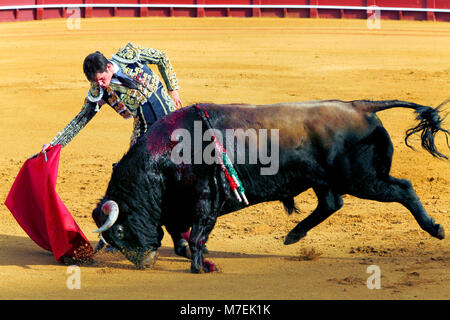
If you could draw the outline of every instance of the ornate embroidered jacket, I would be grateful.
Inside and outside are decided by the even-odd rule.
[[[154,49],[137,46],[129,43],[112,56],[111,62],[118,68],[116,74],[118,79],[128,80],[133,86],[126,86],[120,81],[111,81],[110,86],[104,90],[97,83],[93,82],[81,110],[68,125],[51,140],[52,145],[61,144],[63,147],[68,144],[93,117],[105,103],[110,105],[113,109],[125,119],[134,117],[134,129],[130,143],[134,144],[139,136],[145,133],[151,124],[166,114],[175,110],[175,104],[160,81],[158,76],[146,64],[156,64],[168,91],[179,89],[176,75],[169,60],[164,52]]]

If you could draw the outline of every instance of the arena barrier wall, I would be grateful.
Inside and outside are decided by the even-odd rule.
[[[376,13],[382,19],[450,21],[450,0],[281,0],[141,0],[68,0],[64,1],[48,0],[1,0],[0,5],[0,22],[34,20],[78,17],[82,18],[99,17],[147,17],[151,16],[172,17],[270,17],[315,18],[336,18],[367,19]]]

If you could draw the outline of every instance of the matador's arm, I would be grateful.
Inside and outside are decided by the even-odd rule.
[[[49,144],[54,145],[60,144],[64,147],[78,134],[95,115],[98,111],[97,103],[89,101],[87,97],[81,111],[66,125],[66,127],[55,136]]]
[[[156,64],[161,75],[167,87],[168,91],[179,90],[178,81],[176,75],[172,66],[166,54],[162,51],[156,49],[139,46],[135,46],[136,50],[138,48],[140,60],[147,64]]]

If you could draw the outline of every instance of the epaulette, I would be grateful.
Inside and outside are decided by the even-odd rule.
[[[95,102],[95,103],[101,100],[103,96],[104,92],[104,91],[97,83],[93,83],[87,94],[87,99],[91,102]]]
[[[129,64],[134,63],[138,61],[140,57],[140,53],[139,49],[134,46],[133,44],[129,43],[124,47],[120,48],[119,50],[116,54],[112,55],[112,59],[117,61],[121,63]]]

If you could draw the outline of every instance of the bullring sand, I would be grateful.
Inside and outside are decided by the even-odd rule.
[[[79,29],[70,29],[64,19],[0,24],[0,129],[0,199],[0,299],[334,299],[450,299],[450,248],[448,239],[438,241],[421,230],[410,213],[402,205],[373,202],[346,196],[344,207],[312,231],[296,245],[283,246],[283,238],[293,226],[315,208],[316,199],[311,189],[295,198],[300,214],[287,215],[281,203],[273,202],[253,206],[220,218],[208,242],[209,256],[221,269],[219,273],[197,275],[189,273],[189,261],[174,255],[170,238],[166,234],[155,269],[138,271],[119,254],[99,254],[94,265],[81,267],[81,290],[68,290],[67,285],[67,267],[54,262],[52,254],[41,249],[24,233],[3,203],[16,175],[27,157],[37,152],[79,111],[88,88],[81,66],[86,55],[98,49],[108,56],[128,42],[164,50],[171,60],[181,85],[180,95],[185,105],[201,102],[262,104],[320,99],[397,99],[436,106],[449,96],[450,64],[450,24],[413,21],[382,21],[380,30],[368,30],[365,20],[194,18],[95,18],[82,20]],[[57,191],[77,222],[95,247],[98,239],[92,232],[96,228],[90,216],[97,201],[104,194],[111,172],[111,164],[119,160],[127,149],[133,121],[125,121],[106,106],[61,153]],[[405,130],[414,125],[414,114],[408,109],[395,109],[378,113],[391,136],[395,149],[392,170],[392,176],[410,179],[429,214],[450,231],[450,163],[434,158],[419,147],[417,138],[413,141],[418,151],[407,148],[403,142]],[[369,290],[366,284],[368,265],[378,265],[381,271],[381,289]],[[440,137],[437,142],[439,149],[446,150],[445,140]]]

